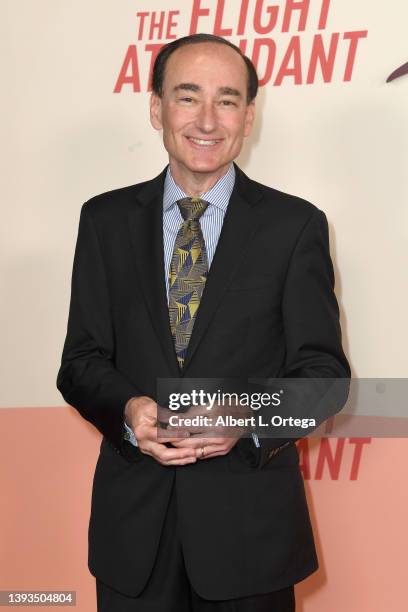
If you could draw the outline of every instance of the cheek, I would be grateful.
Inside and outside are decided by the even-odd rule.
[[[243,118],[231,117],[228,121],[224,121],[224,125],[226,130],[230,136],[232,140],[236,141],[240,141],[244,137],[246,128],[245,126],[245,122]]]
[[[233,147],[241,146],[242,142],[244,138],[244,131],[241,129],[237,130],[233,131],[235,132],[230,132],[231,136],[231,142]]]
[[[162,116],[163,129],[165,133],[170,134],[178,131],[182,124],[182,118],[180,115],[180,113],[175,110],[170,109],[166,109]]]
[[[165,118],[166,123],[170,131],[177,132],[181,130],[194,120],[195,114],[193,109],[180,108],[179,106],[175,106],[169,108],[166,113]]]

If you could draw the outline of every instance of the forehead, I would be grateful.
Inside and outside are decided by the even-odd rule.
[[[204,42],[186,45],[174,51],[168,59],[164,76],[164,89],[175,86],[180,82],[192,82],[200,85],[205,83],[220,87],[234,87],[244,92],[247,85],[247,70],[244,60],[233,48],[221,43]]]

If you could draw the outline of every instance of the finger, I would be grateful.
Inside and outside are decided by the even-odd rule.
[[[157,438],[157,428],[151,424],[143,423],[137,425],[134,429],[134,434],[138,442],[139,446],[146,441],[155,441]]]
[[[181,431],[188,431],[190,435],[206,435],[211,434],[211,432],[215,433],[218,429],[215,427],[207,426],[204,424],[199,425],[185,425],[173,426],[169,425],[166,431],[171,431],[177,428]]]
[[[196,457],[189,457],[189,458],[178,460],[172,460],[165,462],[160,462],[161,464],[166,466],[181,465],[186,465],[198,462]]]
[[[174,437],[172,436],[164,436],[160,435],[158,436],[153,440],[162,444],[170,443],[174,445],[175,445],[188,439],[189,439],[189,435],[188,434],[181,436],[179,435]]]
[[[191,418],[203,416],[211,416],[211,410],[205,405],[200,405],[198,406],[190,406],[186,411],[180,412],[163,408],[164,409],[160,408],[158,412],[159,419],[161,422],[168,423],[170,418],[175,416]]]
[[[144,448],[143,453],[152,457],[156,461],[162,465],[167,466],[185,465],[193,463],[196,463],[197,459],[195,456],[189,456],[185,458],[179,459],[172,459],[168,461],[161,460],[158,456],[156,452],[153,452]]]
[[[194,430],[197,429],[193,427],[190,429],[188,429],[186,434],[180,437],[183,441],[187,438],[194,438],[194,440],[203,440],[208,438],[208,436],[211,436],[211,432],[206,429],[201,429],[198,431]]]
[[[172,441],[173,445],[178,448],[190,448],[195,449],[204,447],[211,444],[210,439],[204,438],[191,437],[183,440]]]
[[[204,460],[213,458],[217,456],[224,456],[229,453],[228,449],[223,449],[225,450],[207,453],[207,451],[206,451],[204,456],[198,458]]]
[[[197,449],[196,452],[199,459],[204,459],[227,454],[231,449],[231,447],[227,445],[216,446],[214,445],[211,445],[203,447],[204,451],[204,455],[201,449]]]
[[[219,443],[216,443],[212,440],[206,444],[196,449],[197,457],[201,459],[209,457],[209,458],[229,453],[230,451],[237,441],[237,439],[228,438],[219,441]],[[202,449],[204,449],[204,453],[203,455]]]
[[[190,433],[188,429],[180,427],[169,427],[165,429],[163,428],[157,428],[157,437],[160,439],[167,437],[170,439],[185,438],[190,436]]]
[[[191,449],[185,448],[177,449],[179,448],[169,448],[161,444],[157,443],[151,443],[147,448],[158,461],[163,462],[176,461],[195,458],[195,453]]]
[[[180,433],[179,431],[176,436],[172,433],[169,435],[166,430],[163,430],[153,425],[141,424],[136,427],[134,431],[136,439],[140,442],[146,441],[155,442],[159,442],[163,444],[167,442],[171,442],[175,439],[180,439],[184,437],[188,437],[188,432]]]
[[[236,438],[247,432],[234,426],[229,427],[217,425],[213,422],[211,423],[205,422],[195,425],[169,425],[165,430],[169,432],[178,429],[181,431],[188,431],[190,435],[217,438]]]
[[[157,421],[157,412],[155,407],[151,407],[153,408],[144,411],[140,416],[140,418],[145,419]]]

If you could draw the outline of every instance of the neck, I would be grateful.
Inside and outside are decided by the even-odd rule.
[[[190,197],[197,197],[208,191],[216,184],[219,179],[227,173],[231,163],[229,163],[221,168],[216,172],[209,173],[193,172],[185,172],[176,164],[170,160],[170,168],[172,176],[176,184]]]

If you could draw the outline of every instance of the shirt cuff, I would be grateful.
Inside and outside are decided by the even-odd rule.
[[[131,443],[132,445],[137,446],[138,446],[138,444],[136,438],[132,429],[124,422],[124,431],[123,435],[124,439]]]
[[[255,445],[257,448],[260,448],[260,444],[258,436],[256,433],[252,433],[252,437]]]

